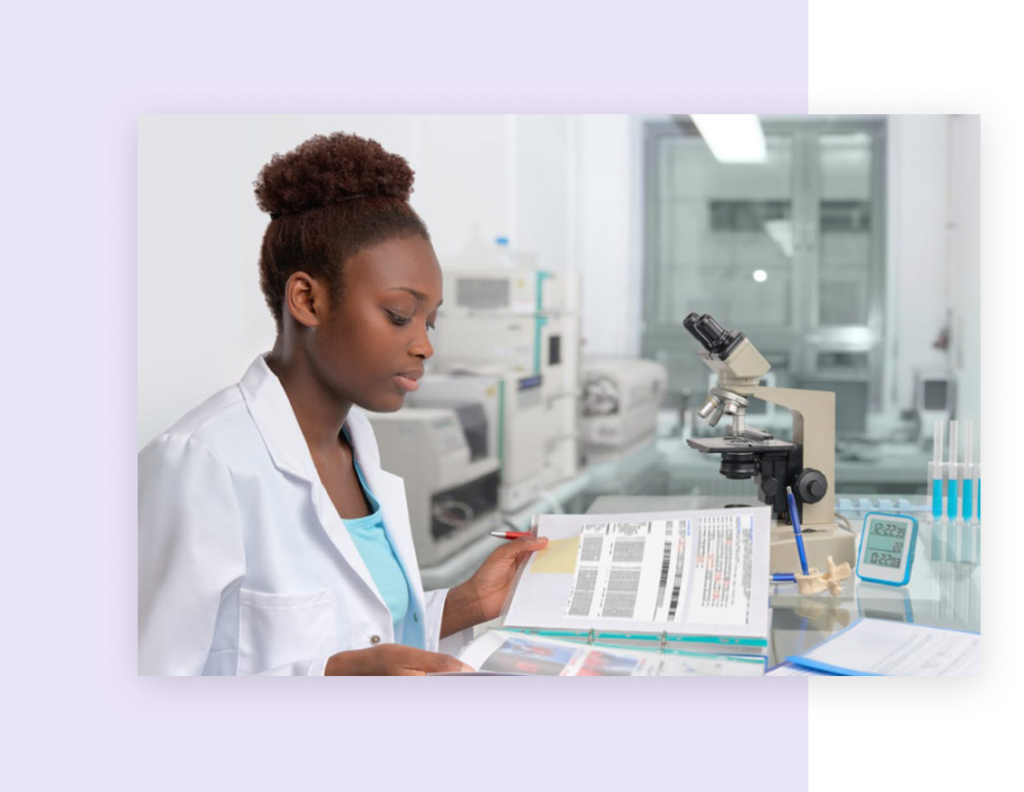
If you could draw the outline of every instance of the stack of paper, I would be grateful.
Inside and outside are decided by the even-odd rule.
[[[895,621],[861,618],[829,639],[804,654],[787,658],[789,662],[799,667],[835,675],[975,676],[980,674],[980,634],[930,627]]]

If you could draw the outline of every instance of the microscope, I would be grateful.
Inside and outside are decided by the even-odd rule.
[[[800,572],[800,562],[789,514],[786,487],[793,488],[809,567],[828,568],[827,557],[831,556],[836,564],[856,564],[855,535],[838,527],[834,519],[835,393],[759,386],[760,380],[772,367],[742,332],[726,330],[708,314],[701,316],[694,312],[685,317],[683,326],[704,348],[697,354],[717,376],[717,382],[697,414],[714,428],[725,414],[732,419],[724,437],[687,439],[688,445],[705,454],[721,454],[720,473],[728,479],[755,479],[759,500],[773,508],[770,565],[771,573]],[[765,432],[746,425],[746,411],[749,398],[757,398],[789,409],[793,417],[793,442],[782,441]]]

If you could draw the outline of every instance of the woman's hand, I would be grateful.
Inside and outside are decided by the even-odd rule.
[[[496,548],[469,580],[448,592],[442,620],[441,636],[445,637],[473,625],[496,618],[499,614],[516,573],[532,552],[544,549],[549,541],[543,537],[522,537]]]
[[[385,644],[375,647],[338,653],[330,657],[325,668],[325,675],[424,675],[428,673],[453,673],[471,671],[475,670],[451,656],[397,644]]]

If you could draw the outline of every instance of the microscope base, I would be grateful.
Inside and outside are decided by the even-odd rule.
[[[836,565],[840,565],[845,562],[855,568],[857,559],[856,537],[852,532],[841,529],[836,524],[809,526],[803,529],[802,534],[808,565],[823,571],[828,569],[827,557],[831,556]],[[771,531],[770,570],[771,574],[800,572],[801,566],[792,526],[773,523]]]

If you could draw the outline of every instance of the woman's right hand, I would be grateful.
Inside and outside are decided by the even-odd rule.
[[[384,644],[371,648],[337,653],[329,658],[325,670],[325,675],[424,675],[430,673],[454,673],[470,671],[474,669],[449,655],[419,649],[398,644]]]

